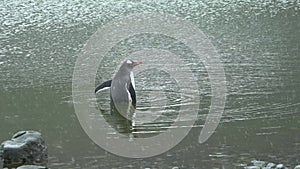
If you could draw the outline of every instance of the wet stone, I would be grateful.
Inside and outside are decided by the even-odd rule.
[[[264,168],[267,169],[271,169],[276,167],[276,164],[272,163],[268,163],[266,167]]]
[[[240,163],[242,164],[237,164],[233,167],[236,169],[244,169],[247,165],[248,164],[244,164]]]
[[[263,167],[267,164],[266,163],[265,161],[260,161],[254,160],[250,162],[255,166],[259,167]]]
[[[260,169],[260,167],[256,166],[248,166],[244,167],[244,169]]]
[[[276,169],[285,169],[284,165],[282,164],[278,164],[276,167]]]
[[[3,159],[3,167],[11,168],[15,168],[22,165],[40,165],[45,166],[47,163],[48,158],[47,155],[47,148],[45,144],[45,142],[41,134],[41,133],[34,131],[20,131],[15,134],[11,139],[11,140],[4,141],[0,146],[0,155]]]
[[[48,168],[43,166],[29,165],[24,165],[17,168],[18,169],[50,169]]]
[[[0,169],[3,169],[3,161],[1,155],[0,158]]]

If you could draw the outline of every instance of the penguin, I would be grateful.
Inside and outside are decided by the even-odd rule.
[[[134,76],[132,71],[135,66],[142,64],[142,62],[136,61],[130,59],[125,61],[124,61],[119,69],[115,75],[112,79],[104,82],[96,87],[95,92],[96,93],[97,93],[103,90],[110,88],[110,93],[111,101],[118,103],[120,103],[131,104],[135,109],[136,107],[136,100],[135,85]]]

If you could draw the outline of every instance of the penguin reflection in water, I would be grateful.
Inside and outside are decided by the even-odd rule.
[[[96,93],[97,93],[103,90],[110,88],[111,108],[111,114],[114,115],[118,114],[122,115],[125,120],[131,123],[132,121],[132,116],[136,107],[136,100],[135,85],[133,73],[132,71],[135,66],[142,64],[142,62],[135,61],[129,60],[125,60],[122,64],[118,71],[115,75],[112,80],[109,80],[103,83],[96,87],[95,92]]]

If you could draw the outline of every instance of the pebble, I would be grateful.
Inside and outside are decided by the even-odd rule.
[[[276,164],[272,163],[268,163],[267,166],[262,168],[263,169],[274,169],[276,166]]]
[[[25,165],[21,166],[15,169],[50,169],[48,168],[43,166],[29,165]]]
[[[260,169],[260,167],[256,166],[248,166],[244,167],[244,169]]]
[[[250,162],[255,166],[259,167],[263,167],[267,164],[266,163],[265,161],[260,161],[254,160]]]
[[[276,167],[276,169],[284,169],[285,168],[283,164],[278,164]]]

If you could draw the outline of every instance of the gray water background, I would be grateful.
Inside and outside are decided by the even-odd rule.
[[[46,140],[49,150],[49,168],[171,168],[175,166],[182,168],[233,168],[239,165],[249,163],[252,159],[257,159],[286,164],[292,166],[300,163],[300,120],[299,116],[300,100],[300,60],[299,56],[300,34],[300,1],[273,1],[147,1],[129,0],[116,2],[112,1],[17,1],[11,1],[1,0],[0,5],[0,83],[0,141],[8,140],[16,131],[30,129],[42,132]],[[128,159],[108,153],[93,143],[82,130],[74,112],[71,91],[72,74],[76,59],[87,40],[97,29],[113,19],[134,12],[156,12],[169,13],[185,19],[198,26],[209,38],[220,54],[225,68],[228,92],[225,110],[220,124],[213,136],[205,144],[199,144],[197,139],[210,104],[210,87],[203,66],[196,70],[201,77],[201,103],[198,122],[187,137],[173,149],[165,153],[155,157],[144,159]],[[141,37],[146,46],[157,47],[157,39],[160,40],[159,45],[165,45],[162,37],[147,38]],[[99,82],[110,77],[110,71],[104,65],[97,74]],[[138,81],[147,81],[142,74],[137,78],[138,93],[148,89],[138,83]],[[170,50],[179,51],[183,50],[181,45],[174,43]],[[115,60],[108,60],[108,63],[117,64]]]

